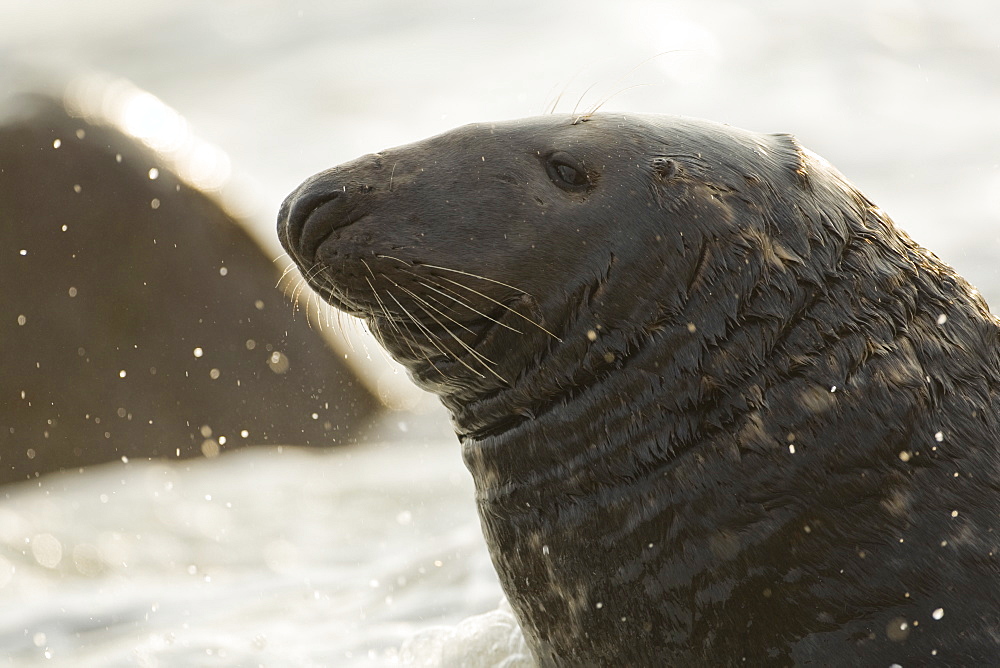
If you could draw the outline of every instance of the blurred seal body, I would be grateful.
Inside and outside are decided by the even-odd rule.
[[[687,118],[600,114],[584,119],[555,116],[464,127],[415,144],[369,156],[311,177],[285,201],[278,235],[313,287],[334,305],[365,318],[379,341],[449,408],[476,486],[482,524],[500,580],[541,665],[986,665],[1000,662],[1000,329],[981,298],[960,276],[910,239],[831,167],[785,135],[763,135]]]

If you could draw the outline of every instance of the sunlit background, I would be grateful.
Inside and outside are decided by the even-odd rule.
[[[224,1],[93,2],[0,0],[0,97],[33,90],[59,95],[75,116],[112,124],[156,150],[185,182],[214,194],[283,269],[273,224],[281,199],[308,175],[368,152],[426,137],[463,123],[596,108],[697,116],[765,132],[789,132],[834,164],[917,240],[958,269],[996,306],[1000,300],[1000,5],[987,1],[850,0],[821,4],[784,0],[752,2],[423,0],[312,2]],[[497,607],[499,593],[475,520],[471,486],[442,412],[389,413],[382,443],[318,454],[291,449],[175,464],[131,462],[0,490],[0,664],[15,665],[395,665],[414,655],[439,665],[465,652],[492,666],[500,660],[469,638],[486,627],[511,636],[502,615],[454,624]],[[406,382],[383,367],[375,347],[363,342],[341,351],[390,396]],[[15,249],[2,248],[0,262],[11,262]]]

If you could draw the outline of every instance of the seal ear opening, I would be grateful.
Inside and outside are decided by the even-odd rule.
[[[651,164],[654,171],[662,180],[670,180],[677,176],[680,169],[678,164],[673,160],[663,157],[657,157],[652,160]]]

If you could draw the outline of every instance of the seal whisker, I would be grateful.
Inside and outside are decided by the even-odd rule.
[[[416,301],[430,308],[443,317],[460,328],[471,334],[475,333],[472,329],[458,321],[432,305],[425,299],[421,297],[412,291],[398,284],[394,283],[394,285],[402,290]]]
[[[432,269],[457,273],[474,278],[490,282],[510,289],[525,295],[532,296],[524,290],[500,281],[481,275],[461,270],[435,265],[425,263],[421,263],[422,266]],[[379,255],[379,257],[398,261],[409,266],[413,266],[413,264],[392,256],[384,255]]]
[[[443,276],[439,278],[479,296],[513,313],[536,327],[556,340],[561,342],[560,338],[535,321],[500,301],[470,287]],[[435,265],[423,263],[422,266],[443,271],[447,271],[493,283],[510,289],[528,297],[534,299],[530,293],[516,287],[488,277],[461,270]],[[394,260],[409,266],[414,265],[398,258],[386,255],[379,255],[378,257]]]
[[[377,290],[369,277],[365,277],[366,282],[370,288],[376,301],[389,324],[389,326],[402,336],[402,331],[399,329],[396,321],[392,316],[379,295]],[[373,279],[378,279],[366,260],[361,259],[361,262],[365,267]],[[406,341],[415,358],[420,358],[407,341]],[[407,327],[407,333],[412,339],[412,334]],[[407,337],[403,337],[405,342]]]
[[[562,339],[548,330],[540,324],[528,317],[498,300],[463,284],[444,277],[440,277],[456,286],[469,291],[499,306],[516,315],[539,329],[560,343]]]
[[[302,278],[294,294],[294,302],[297,308],[301,308],[299,305],[299,300],[303,291],[309,284],[324,268],[323,264],[317,263],[310,268]],[[310,308],[311,300],[317,295],[313,292],[306,301],[304,311],[306,315],[307,324],[311,328],[313,327]],[[317,324],[317,329],[322,330]]]
[[[523,334],[523,332],[504,323],[476,308],[460,294],[437,281],[429,277],[424,276],[412,271],[404,270],[404,272],[416,278],[418,283],[429,290],[448,298],[459,305],[496,324],[509,330],[519,334]],[[440,300],[436,300],[440,304]]]
[[[474,358],[478,359],[481,363],[486,362],[490,364],[495,364],[495,362],[481,354],[459,338],[443,323],[427,310],[427,308],[433,309],[445,318],[471,334],[475,334],[474,331],[458,322],[438,309],[435,308],[425,300],[410,290],[389,279],[393,285],[412,297],[423,311],[451,337],[471,354]],[[502,380],[506,381],[484,364],[488,370]]]
[[[522,331],[501,322],[477,309],[459,296],[448,291],[446,287],[430,279],[425,278],[418,281],[425,288],[450,299],[456,303],[466,308],[480,316],[506,329],[519,334],[523,334]],[[429,284],[427,280],[441,288],[440,290]],[[413,272],[406,272],[416,276]]]
[[[299,301],[302,291],[307,285],[307,280],[302,276],[300,276],[291,291],[291,297],[293,304],[293,310],[297,312],[302,310]]]
[[[414,359],[423,359],[436,369],[427,354],[421,355],[416,352],[410,342],[411,339],[416,340],[413,334],[405,323],[399,323],[394,319],[385,305],[373,283],[367,276],[365,280],[372,292],[377,304],[384,315],[389,327],[398,333],[412,354]],[[375,274],[368,263],[364,259],[360,259],[362,263],[373,278],[376,278]],[[401,324],[406,328],[406,336],[398,326]]]
[[[596,113],[608,102],[618,96],[632,89],[656,85],[656,84],[643,82],[645,83],[637,83],[620,89],[608,95],[595,104],[593,108],[586,113],[577,118],[579,120],[586,120],[590,118]]]
[[[578,102],[577,107],[574,107],[573,114],[575,117],[573,121],[573,125],[590,118],[605,104],[616,96],[633,88],[649,85],[653,84],[636,84],[619,90],[613,93],[608,95],[597,103],[586,113],[576,117],[576,110],[583,99],[583,95]],[[684,51],[683,49],[675,49],[659,52],[643,60],[638,63],[625,73],[612,82],[611,87],[618,85],[642,66],[661,56]],[[584,92],[584,95],[595,85],[593,85]]]
[[[423,332],[429,343],[435,347],[442,355],[448,358],[453,359],[478,377],[485,378],[482,374],[478,372],[447,348],[442,348],[443,344],[437,336],[407,310],[391,291],[387,291],[387,293],[406,315],[414,325]]]
[[[571,83],[580,75],[582,68],[579,68],[567,82],[563,86],[562,90],[557,94],[551,105],[546,105],[547,111],[543,111],[546,115],[550,115],[554,114],[559,103],[566,94]]]
[[[574,116],[572,123],[574,125],[578,124],[584,117],[577,117],[577,110],[584,99],[587,95],[597,84],[596,81],[586,88],[581,95],[574,106],[570,116]]]
[[[372,293],[390,328],[398,333],[400,338],[410,351],[414,359],[422,359],[432,366],[436,370],[441,373],[433,363],[427,354],[419,354],[413,347],[410,341],[414,338],[413,334],[406,325],[405,323],[399,323],[392,317],[371,281],[366,277],[364,278],[371,289]],[[400,328],[402,325],[406,330],[406,335]]]
[[[474,331],[458,322],[446,314],[435,308],[425,300],[406,288],[397,284],[393,284],[415,299],[418,306],[464,348],[477,359],[492,364],[497,363],[483,355],[456,336],[446,325],[436,318],[426,309],[429,308],[433,310],[445,318],[471,334],[475,334]]]
[[[508,382],[504,378],[491,368],[489,364],[496,364],[476,351],[457,336],[444,324],[439,321],[433,314],[429,312],[425,306],[417,301],[417,306],[441,327],[450,336],[461,346],[470,353],[475,360],[479,362],[482,367],[498,379],[506,384]],[[473,369],[463,362],[457,355],[453,355],[454,359],[471,370]],[[411,292],[400,286],[396,286],[409,293]],[[480,373],[476,375],[483,377]]]
[[[283,258],[288,258],[293,266],[296,265],[295,258],[286,251],[273,258],[271,262],[275,264]]]
[[[278,287],[290,273],[297,270],[298,268],[297,264],[292,259],[282,272],[282,273],[275,284],[275,287]]]
[[[371,291],[376,302],[390,327],[399,334],[402,335],[402,332],[399,328],[399,323],[392,317],[371,280],[367,277],[364,278]]]

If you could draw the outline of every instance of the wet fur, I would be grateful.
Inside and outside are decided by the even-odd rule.
[[[1000,366],[997,323],[973,288],[930,253],[916,245],[836,171],[785,135],[761,135],[702,121],[667,117],[596,114],[583,119],[556,116],[471,126],[320,173],[290,195],[279,218],[279,236],[312,285],[331,303],[367,319],[382,344],[449,407],[476,487],[482,525],[498,574],[540,665],[982,665],[1000,662]],[[587,186],[575,192],[556,186],[546,159],[558,150],[585,166]]]

